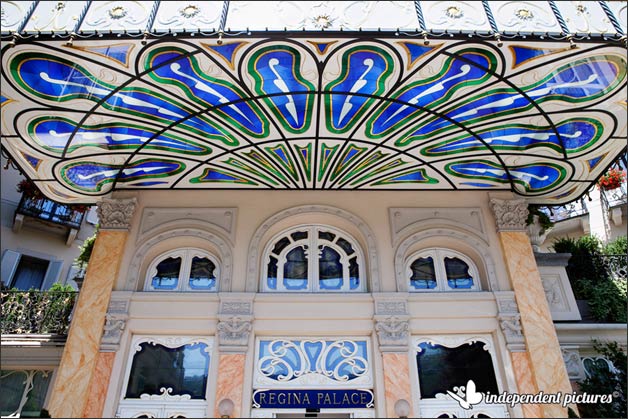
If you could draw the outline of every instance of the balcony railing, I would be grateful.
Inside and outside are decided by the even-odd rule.
[[[73,291],[54,291],[44,292],[32,290],[28,291],[3,290],[0,292],[1,298],[1,308],[0,329],[2,334],[53,334],[66,335],[69,328],[72,312],[78,293]]]
[[[79,211],[67,205],[57,203],[53,201],[43,198],[34,198],[23,194],[17,209],[17,213],[29,216],[57,224],[71,227],[79,230],[84,216],[84,211]]]
[[[609,275],[614,279],[618,280],[619,279],[628,280],[628,255],[605,255],[601,257]]]
[[[627,183],[623,182],[620,187],[615,189],[602,191],[602,198],[607,208],[612,208],[622,204],[626,204],[628,201],[628,190]]]
[[[552,222],[557,222],[568,219],[580,216],[588,213],[586,202],[584,198],[575,201],[570,203],[563,206],[557,207],[552,207],[552,213],[548,214]]]

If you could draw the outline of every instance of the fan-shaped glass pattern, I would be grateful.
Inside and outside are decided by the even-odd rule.
[[[139,40],[85,40],[68,47],[63,41],[29,42],[2,50],[2,145],[48,197],[61,202],[93,202],[115,189],[331,189],[385,190],[511,190],[538,203],[558,204],[572,200],[583,193],[626,146],[626,51],[620,46],[581,43],[578,49],[565,48],[565,43],[512,41],[500,47],[490,42],[471,40],[441,40],[428,44],[404,37],[262,38],[230,38],[220,45],[214,39],[161,39],[142,45]]]

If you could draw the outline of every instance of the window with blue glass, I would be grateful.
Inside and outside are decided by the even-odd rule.
[[[360,249],[354,239],[345,233],[329,227],[319,226],[302,226],[278,235],[267,247],[264,260],[263,291],[270,292],[361,292],[366,290],[365,281],[363,277],[363,259]]]
[[[409,282],[409,289],[411,292],[448,291],[475,291],[480,289],[479,284],[479,277],[477,269],[473,262],[467,257],[457,252],[446,249],[426,249],[412,256],[409,260],[407,271]]]
[[[186,249],[179,249],[161,255],[154,260],[148,268],[146,281],[145,290],[150,291],[202,291],[213,292],[217,291],[219,274],[219,265],[216,259],[208,253],[199,249],[190,248]]]

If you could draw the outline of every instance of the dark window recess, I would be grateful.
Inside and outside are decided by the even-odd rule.
[[[318,236],[319,234],[319,239],[327,240],[328,241],[333,242],[335,235],[332,233],[324,231],[319,231]]]
[[[168,348],[162,345],[145,342],[140,344],[141,350],[134,355],[126,396],[126,398],[139,398],[143,394],[161,394],[160,388],[172,388],[172,395],[190,395],[192,399],[205,399],[209,364],[209,355],[206,351],[208,346],[203,343],[198,343],[175,348]]]
[[[432,257],[428,257],[426,258],[419,258],[412,263],[411,268],[412,271],[411,284],[415,289],[431,289],[436,288],[436,276],[435,272],[434,261]]]
[[[157,275],[152,278],[152,286],[157,289],[171,290],[177,288],[179,276],[182,260],[179,256],[175,258],[169,257],[160,262],[157,266]]]
[[[16,288],[20,290],[41,289],[48,267],[49,261],[29,256],[21,255],[20,259],[11,284],[11,288]]]
[[[470,379],[474,381],[478,392],[497,394],[498,389],[490,353],[483,348],[486,344],[482,342],[476,342],[472,344],[464,344],[455,348],[449,348],[439,345],[434,345],[424,342],[419,345],[421,350],[416,357],[418,370],[421,398],[434,398],[437,393],[447,394],[447,390],[453,391],[453,387],[465,386]]]

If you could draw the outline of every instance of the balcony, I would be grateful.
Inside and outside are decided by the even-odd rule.
[[[36,334],[67,335],[71,319],[71,316],[78,292],[74,291],[50,291],[44,292],[33,290],[28,291],[10,290],[2,290],[0,294],[1,298],[1,307],[0,328],[1,334]]]
[[[55,232],[63,234],[67,234],[66,244],[70,246],[76,237],[81,226],[85,213],[85,207],[81,206],[76,208],[72,206],[57,203],[39,196],[32,196],[23,194],[15,213],[13,229],[17,234],[25,223],[37,224],[37,228],[42,228],[51,232]]]

